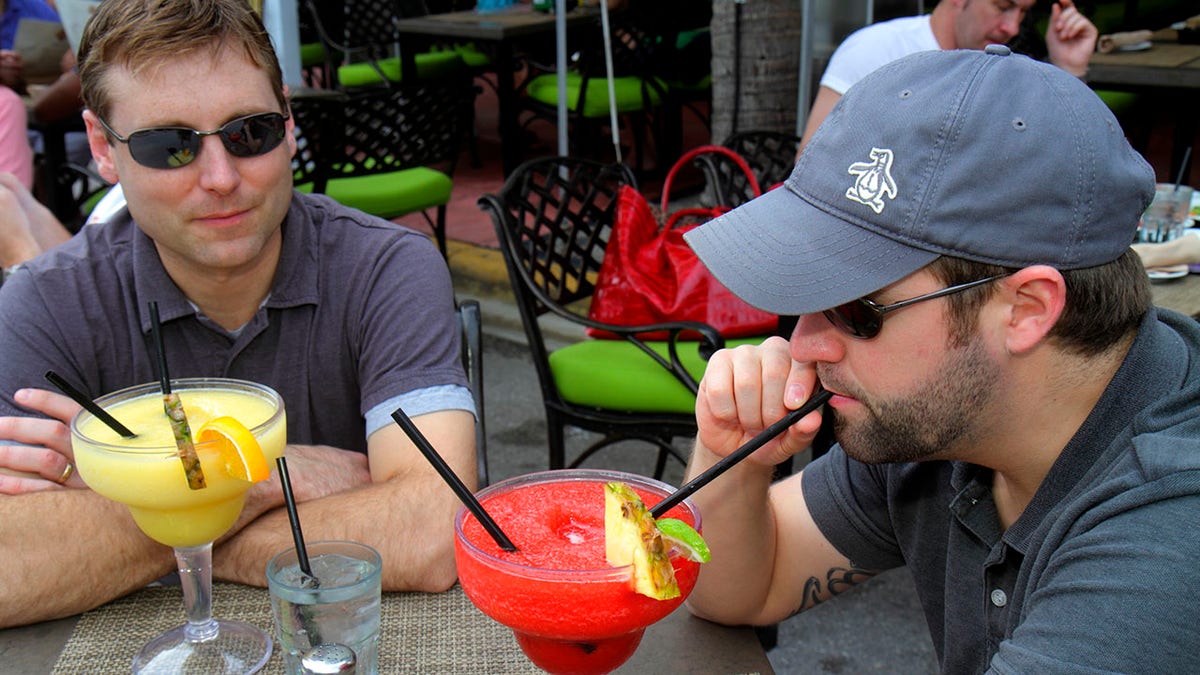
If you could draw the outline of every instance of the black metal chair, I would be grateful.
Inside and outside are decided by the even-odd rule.
[[[733,134],[724,141],[723,145],[737,153],[748,163],[761,189],[765,191],[782,182],[789,176],[795,164],[797,151],[801,138],[793,134],[770,131],[746,131]],[[719,155],[704,155],[697,160],[705,177],[709,198],[720,204],[734,208],[753,198],[754,194],[742,171],[728,159]]]
[[[459,301],[457,312],[461,333],[461,352],[477,414],[476,435],[477,474],[480,488],[487,486],[490,482],[487,449],[484,401],[484,386],[482,360],[482,317],[478,301],[471,299]]]
[[[293,97],[292,107],[300,130],[315,149],[303,159],[315,165],[296,165],[298,185],[311,178],[312,191],[325,193],[341,203],[388,220],[407,214],[420,212],[433,231],[439,250],[446,256],[446,210],[453,186],[452,174],[456,164],[467,104],[470,81],[462,72],[454,76],[409,84],[393,88],[376,87],[343,92],[338,96],[325,93]]]
[[[553,157],[529,160],[517,168],[498,193],[485,195],[477,203],[493,220],[539,380],[546,413],[550,469],[566,467],[564,431],[568,425],[602,435],[569,464],[574,467],[605,447],[626,440],[642,440],[658,448],[654,476],[661,476],[669,456],[684,461],[673,445],[673,439],[695,435],[694,396],[708,355],[725,344],[717,329],[702,323],[681,322],[635,327],[617,326],[590,320],[586,311],[611,233],[618,188],[635,182],[629,167],[577,158]],[[620,339],[588,339],[553,350],[547,346],[540,320],[554,315],[583,328],[594,328],[616,334]],[[668,332],[670,340],[659,342],[643,340],[638,336],[652,331]],[[684,332],[703,336],[701,341],[681,339]]]
[[[679,153],[677,119],[670,120],[668,85],[659,75],[660,60],[663,51],[653,12],[630,9],[610,13],[610,35],[608,52],[599,20],[585,29],[580,28],[573,35],[566,79],[566,104],[571,154],[603,161],[615,161],[615,152],[610,152],[611,123],[608,66],[611,62],[613,95],[619,126],[628,127],[627,139],[633,151],[632,161],[640,171],[648,171],[649,147],[653,147],[658,169],[665,170]],[[534,71],[542,73],[528,78],[523,84],[524,129],[530,130],[538,122],[557,126],[559,97],[557,75],[554,64],[537,62],[528,54],[526,60]]]

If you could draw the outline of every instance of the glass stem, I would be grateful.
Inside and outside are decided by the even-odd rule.
[[[219,630],[218,624],[212,617],[212,543],[200,546],[174,548],[184,599],[187,623],[184,627],[185,636],[188,642],[194,643],[205,642],[216,637]]]

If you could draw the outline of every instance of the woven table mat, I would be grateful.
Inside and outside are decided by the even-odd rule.
[[[443,594],[385,593],[382,601],[379,658],[379,673],[540,673],[519,650],[511,631],[478,612],[458,586]],[[52,672],[57,675],[129,673],[134,656],[143,644],[162,632],[184,622],[182,591],[176,587],[150,587],[83,614]],[[213,610],[215,618],[243,621],[270,633],[275,641],[269,594],[266,589],[216,582],[213,591]],[[284,673],[277,642],[264,673]]]

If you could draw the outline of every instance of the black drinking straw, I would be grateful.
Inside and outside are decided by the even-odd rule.
[[[43,377],[61,391],[118,434],[126,438],[133,438],[137,435],[130,430],[79,390],[75,388],[53,370],[48,370]]]
[[[454,472],[401,408],[397,408],[392,414],[393,418],[452,489],[462,502],[476,517],[502,550],[513,552],[518,549],[503,532],[495,521],[485,510],[469,489]]]
[[[161,391],[164,396],[171,394],[171,386],[167,366],[164,343],[161,333],[161,325],[159,317],[157,301],[149,301],[148,307],[151,318],[151,328],[160,380]]]
[[[1184,174],[1187,168],[1190,158],[1192,150],[1192,146],[1188,146],[1185,150],[1175,182],[1173,192],[1178,192],[1182,182]]]
[[[769,426],[741,447],[721,460],[650,509],[651,515],[656,518],[662,517],[664,513],[722,474],[734,465],[773,439],[802,418],[822,405],[833,395],[819,386],[806,403]]]
[[[308,556],[291,485],[285,457],[279,456],[276,460],[292,534],[297,555],[298,566],[303,573],[314,580],[314,586],[318,581],[312,572]]]

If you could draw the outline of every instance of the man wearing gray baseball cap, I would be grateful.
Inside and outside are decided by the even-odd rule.
[[[1074,76],[994,45],[984,50],[917,53],[881,68],[850,89],[808,145],[785,185],[689,233],[687,240],[720,281],[757,308],[800,316],[792,338],[718,352],[709,363],[697,402],[698,435],[688,477],[698,475],[822,387],[833,393],[830,402],[696,494],[712,554],[688,603],[695,614],[723,623],[770,624],[812,606],[885,569],[907,565],[915,580],[943,673],[1188,672],[1200,651],[1197,562],[1200,545],[1200,324],[1151,305],[1147,276],[1129,244],[1154,190],[1154,172],[1132,149],[1106,106]],[[824,415],[832,415],[837,445],[798,474],[772,484],[774,466],[809,446]]]

